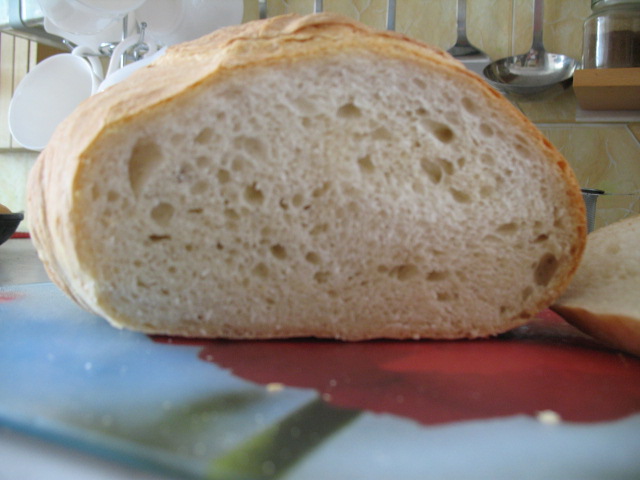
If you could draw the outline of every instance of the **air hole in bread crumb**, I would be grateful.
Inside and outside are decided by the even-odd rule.
[[[307,261],[312,264],[316,265],[320,263],[321,262],[321,258],[320,257],[317,253],[313,252],[308,252],[305,257],[306,261]]]
[[[427,87],[427,86],[426,82],[422,79],[417,77],[413,77],[412,80],[412,81],[418,88],[422,89],[426,89]]]
[[[450,143],[454,140],[455,136],[454,132],[450,127],[445,124],[437,122],[431,122],[430,128],[435,137],[441,142],[446,144]]]
[[[196,165],[199,169],[203,169],[207,168],[210,164],[211,163],[211,159],[207,156],[201,155],[196,158]]]
[[[482,134],[487,137],[490,137],[494,135],[494,130],[490,125],[485,123],[481,123],[479,128],[480,128],[481,135]]]
[[[485,242],[500,242],[501,240],[497,235],[491,234],[487,234],[482,237],[482,241]]]
[[[273,256],[278,259],[282,260],[287,258],[287,254],[286,250],[282,245],[278,244],[271,246],[270,250]]]
[[[217,173],[217,178],[219,183],[222,184],[228,183],[230,181],[231,177],[230,172],[225,169],[219,169]]]
[[[231,169],[234,171],[238,172],[243,170],[245,166],[246,160],[240,156],[236,156],[233,160],[231,164]]]
[[[534,279],[537,285],[544,286],[548,285],[558,269],[559,263],[555,255],[549,252],[547,252],[541,257],[536,266],[534,272]]]
[[[374,172],[375,168],[373,163],[369,155],[365,155],[365,156],[358,159],[357,161],[361,172],[368,174]]]
[[[128,164],[128,175],[131,188],[135,196],[139,196],[142,190],[154,172],[161,164],[163,160],[162,150],[155,142],[145,139],[141,139],[134,147],[131,153]]]
[[[195,142],[199,144],[208,144],[211,140],[213,136],[213,130],[209,127],[204,127],[198,134],[195,138]]]
[[[341,118],[357,118],[362,116],[361,110],[354,103],[350,102],[343,105],[339,108],[337,112],[337,116]]]
[[[528,155],[529,149],[524,145],[520,143],[516,143],[514,147],[517,153],[522,157],[527,157]]]
[[[119,200],[120,196],[118,193],[112,190],[109,190],[107,193],[107,202],[112,203],[113,203]]]
[[[421,167],[423,171],[429,179],[433,184],[438,184],[442,180],[443,174],[440,166],[426,158],[422,158],[420,162]]]
[[[240,216],[234,209],[228,208],[224,210],[224,214],[226,218],[233,221],[237,220],[241,217]]]
[[[516,233],[518,230],[518,225],[514,222],[508,222],[510,223],[505,223],[500,225],[497,229],[496,232],[502,235],[510,235]]]
[[[261,279],[267,279],[269,275],[269,271],[267,266],[263,263],[260,263],[254,267],[253,272],[254,276],[255,276]]]
[[[541,243],[546,242],[549,238],[550,237],[546,234],[540,234],[534,239],[534,243]]]
[[[322,284],[327,282],[330,276],[330,273],[326,271],[319,271],[314,274],[314,279],[317,283]]]
[[[304,196],[301,194],[295,194],[293,197],[291,202],[294,207],[300,207],[304,202]]]
[[[482,155],[481,153],[480,159],[482,163],[488,166],[494,166],[495,164],[495,159],[487,153],[483,153]]]
[[[453,163],[446,159],[442,158],[441,157],[438,161],[442,167],[442,168],[447,175],[453,175],[455,172],[455,167]]]
[[[533,288],[530,286],[528,286],[522,290],[522,300],[524,301],[528,299],[531,295],[533,292]]]
[[[254,137],[246,136],[239,136],[234,139],[234,146],[239,149],[241,149],[252,157],[258,157],[264,155],[265,148],[263,142],[259,139]]]
[[[616,255],[621,252],[621,247],[619,244],[615,244],[613,243],[609,245],[608,245],[606,249],[607,253],[611,255]]]
[[[461,101],[463,108],[468,112],[472,114],[474,114],[478,113],[479,108],[477,104],[474,101],[467,97],[463,97]]]
[[[327,223],[320,223],[311,228],[310,233],[312,236],[316,236],[323,233],[327,232],[329,229],[329,224]]]
[[[388,141],[393,140],[393,136],[389,130],[385,127],[381,126],[373,131],[371,135],[372,139],[375,140],[385,141],[386,140]]]
[[[313,197],[317,198],[322,196],[329,191],[331,184],[330,182],[324,182],[321,186],[313,190],[312,195]]]
[[[204,181],[205,180],[200,180],[191,186],[190,191],[191,194],[196,195],[202,194],[206,192],[208,190],[209,186],[208,182]]]
[[[469,194],[463,191],[450,187],[449,190],[452,197],[455,201],[462,204],[466,204],[471,203],[471,198]]]
[[[450,292],[444,291],[446,292],[437,292],[436,295],[436,299],[441,302],[447,302],[454,301],[458,299],[458,294],[455,292]]]
[[[401,281],[405,281],[410,279],[416,276],[419,272],[418,268],[414,265],[410,264],[404,264],[402,265],[394,266],[388,271],[388,275],[391,277]]]
[[[421,195],[425,193],[425,189],[423,184],[421,182],[415,181],[414,181],[411,186],[412,186],[412,190],[417,194]]]
[[[449,275],[449,272],[445,271],[431,271],[426,275],[426,279],[429,281],[442,281],[446,279]]]
[[[262,204],[264,200],[264,196],[261,190],[258,188],[256,182],[251,185],[246,187],[244,197],[247,202],[254,205],[258,205]]]
[[[152,242],[158,242],[167,240],[171,240],[172,237],[169,235],[153,234],[148,236],[148,239]]]
[[[479,192],[482,198],[487,198],[491,197],[495,190],[491,187],[486,185],[482,185]]]
[[[150,215],[153,221],[157,224],[161,226],[167,226],[170,222],[173,217],[175,209],[172,204],[165,202],[161,202],[152,209]]]

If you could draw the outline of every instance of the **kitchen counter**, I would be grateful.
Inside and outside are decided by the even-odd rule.
[[[0,426],[0,478],[23,478],[57,480],[75,479],[108,480],[155,480],[166,477],[160,477],[118,464],[53,443]],[[13,238],[0,245],[0,286],[31,284],[49,282],[49,279],[32,242],[27,238]]]
[[[42,264],[39,259],[34,246],[30,239],[24,238],[13,238],[0,245],[0,285],[15,285],[33,283],[49,282],[49,279]]]

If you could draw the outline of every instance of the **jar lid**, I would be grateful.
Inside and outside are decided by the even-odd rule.
[[[640,0],[591,0],[591,5],[592,9],[601,8],[612,6],[625,5],[640,6]]]

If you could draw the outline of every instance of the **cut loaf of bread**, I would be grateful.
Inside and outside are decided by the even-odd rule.
[[[487,336],[511,329],[550,304],[565,288],[578,265],[586,237],[585,214],[579,187],[568,164],[535,127],[503,97],[445,53],[398,34],[376,31],[341,16],[322,14],[302,17],[284,16],[227,28],[192,42],[175,46],[155,63],[85,102],[59,127],[29,177],[29,205],[34,241],[52,279],[80,304],[118,326],[151,333],[205,337],[250,338],[313,336],[355,340],[373,338],[453,338]]]
[[[589,235],[583,261],[567,290],[551,308],[575,326],[586,333],[614,347],[640,356],[640,214],[599,229]]]

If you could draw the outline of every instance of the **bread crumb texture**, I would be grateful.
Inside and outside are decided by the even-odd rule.
[[[313,336],[355,340],[371,338],[456,338],[492,335],[521,323],[554,300],[575,270],[584,242],[584,212],[578,186],[565,161],[509,103],[442,53],[394,34],[378,33],[340,17],[324,15],[259,22],[178,47],[155,65],[108,91],[84,108],[98,126],[73,146],[65,147],[60,137],[39,160],[52,170],[57,159],[70,153],[73,175],[51,174],[73,193],[44,207],[39,237],[55,222],[64,239],[58,249],[38,242],[45,262],[64,288],[87,307],[118,325],[150,332],[179,335],[238,338]],[[34,206],[42,190],[54,188],[33,173]],[[177,83],[157,77],[166,70],[173,76],[177,68],[185,77]],[[64,127],[67,132],[86,121],[78,114]],[[139,98],[140,92],[161,92],[158,98]],[[133,103],[128,114],[120,108],[125,100]]]

